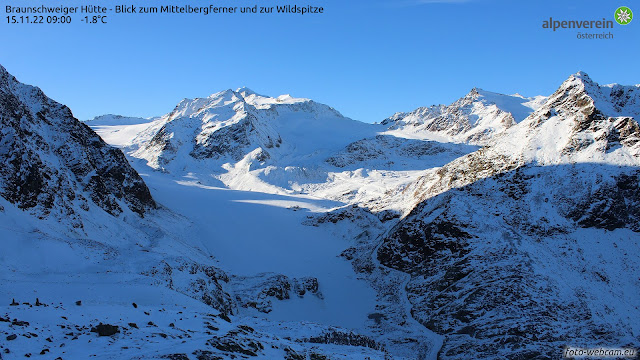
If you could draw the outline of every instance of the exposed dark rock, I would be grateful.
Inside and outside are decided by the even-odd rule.
[[[326,355],[320,353],[312,352],[310,353],[309,354],[309,359],[312,360],[331,360],[331,358]]]
[[[25,321],[17,320],[18,319],[13,319],[12,321],[12,325],[15,326],[29,326],[29,322]]]
[[[114,325],[100,323],[100,324],[95,327],[91,328],[91,332],[95,332],[96,333],[100,336],[110,336],[114,335],[119,332],[119,327]]]
[[[321,335],[302,339],[299,341],[320,344],[333,344],[338,345],[359,346],[379,350],[384,350],[383,346],[379,344],[374,340],[367,336],[358,334],[357,333],[334,330],[335,331],[328,332]]]
[[[245,332],[249,333],[253,333],[255,331],[252,327],[245,325],[238,325],[238,328],[245,331]]]
[[[212,346],[221,351],[229,353],[238,353],[251,356],[256,356],[264,347],[261,343],[252,339],[236,336],[229,335],[222,337],[215,337],[207,341],[208,345]]]
[[[613,230],[619,228],[628,227],[635,231],[640,231],[640,224],[637,219],[640,219],[640,170],[630,174],[621,174],[614,178],[612,182],[603,184],[596,190],[574,207],[567,215],[571,219],[577,222],[580,226],[585,228],[592,227]]]
[[[291,279],[285,275],[268,273],[259,274],[254,277],[232,277],[231,282],[235,289],[236,299],[241,306],[254,308],[261,312],[268,313],[272,311],[272,300],[283,300],[290,299],[292,292],[299,297],[303,297],[311,294],[319,298],[322,298],[317,279],[312,277],[295,278]]]
[[[206,350],[197,350],[193,352],[193,354],[197,360],[223,360],[223,357],[218,356],[213,354],[213,352]]]
[[[164,355],[161,357],[164,358],[171,360],[190,360],[188,356],[186,354],[182,353],[178,353],[174,354],[170,354]]]
[[[285,347],[284,349],[285,353],[285,357],[284,360],[306,360],[306,355],[304,354],[299,353],[293,349],[289,347]]]

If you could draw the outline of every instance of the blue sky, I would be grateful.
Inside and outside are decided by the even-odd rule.
[[[578,40],[574,29],[553,31],[541,28],[544,18],[587,20],[612,19],[616,7],[626,5],[639,14],[632,1],[573,0],[553,1],[477,0],[436,1],[428,0],[308,0],[178,0],[175,4],[208,5],[236,5],[313,4],[325,7],[324,15],[277,14],[273,15],[110,15],[107,25],[7,25],[4,12],[0,28],[3,38],[0,48],[0,63],[21,81],[39,86],[52,98],[70,106],[76,116],[83,119],[106,113],[140,116],[161,115],[170,111],[183,98],[203,97],[221,90],[246,86],[260,93],[274,96],[285,93],[310,98],[333,106],[347,116],[367,122],[379,121],[395,112],[438,103],[449,103],[464,95],[475,86],[492,91],[530,96],[551,94],[569,74],[582,70],[601,83],[640,84],[640,18],[626,26],[614,25],[614,40]],[[47,4],[83,5],[88,2],[41,0]],[[134,4],[169,4],[173,2],[149,0],[132,0]],[[33,1],[17,0],[13,5],[35,5]],[[105,0],[106,6],[127,2]]]

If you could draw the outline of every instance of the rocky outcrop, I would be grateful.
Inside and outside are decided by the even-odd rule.
[[[231,277],[231,286],[233,287],[236,299],[241,307],[248,308],[253,308],[264,313],[268,313],[272,311],[272,302],[275,300],[286,300],[294,296],[302,298],[311,295],[322,299],[322,295],[317,278],[311,277],[290,278],[282,274],[262,273],[252,277],[236,276]]]
[[[348,145],[341,151],[333,155],[326,160],[327,164],[340,168],[357,167],[365,166],[380,169],[391,168],[396,169],[411,167],[404,164],[430,160],[441,157],[449,161],[476,149],[470,146],[446,144],[433,141],[425,141],[400,138],[389,135],[378,135],[372,138],[361,139]]]
[[[229,282],[229,277],[221,270],[212,266],[203,265],[187,259],[168,259],[162,261],[160,264],[142,273],[155,279],[159,284],[203,302],[219,311],[225,315],[234,314],[236,306],[235,302],[225,290],[223,285]]]

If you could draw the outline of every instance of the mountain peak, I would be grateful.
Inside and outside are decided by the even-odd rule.
[[[587,73],[582,71],[578,71],[577,73],[570,75],[568,79],[564,81],[562,88],[569,87],[582,84],[588,87],[594,86],[599,87],[599,85],[592,80]]]
[[[247,87],[241,87],[235,90],[237,91],[234,92],[242,94],[244,96],[253,95],[257,95],[257,93]]]
[[[589,76],[586,72],[582,71],[578,71],[577,73],[571,75],[574,77],[578,78],[587,79],[591,80]]]
[[[482,93],[485,91],[482,89],[477,87],[473,87],[469,92],[467,95],[467,97],[477,98],[478,96],[482,96]]]
[[[565,107],[568,112],[575,111],[576,108],[582,108],[589,113],[596,108],[603,115],[609,117],[632,117],[638,119],[640,115],[640,87],[616,84],[600,85],[589,77],[585,72],[580,71],[568,77],[550,98],[549,107]]]

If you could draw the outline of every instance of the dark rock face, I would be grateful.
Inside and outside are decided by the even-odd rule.
[[[205,350],[197,350],[193,352],[193,354],[197,360],[223,360],[223,357],[218,356],[213,354],[211,351]]]
[[[306,355],[304,354],[299,353],[289,347],[287,347],[283,350],[285,350],[285,360],[306,360]]]
[[[591,227],[611,230],[628,227],[634,231],[640,232],[640,192],[640,170],[630,174],[621,174],[609,182],[604,184],[599,188],[587,197],[570,212],[568,213],[568,217],[575,221],[582,227],[588,228]]]
[[[466,248],[468,241],[472,236],[464,231],[453,222],[442,220],[442,221],[426,223],[420,220],[409,222],[402,222],[394,231],[395,243],[387,242],[380,247],[377,255],[379,260],[387,266],[405,272],[411,272],[416,265],[431,261],[439,255],[444,253],[457,258],[461,258],[468,252]]]
[[[188,356],[186,354],[182,353],[177,353],[173,354],[168,354],[161,357],[167,359],[172,360],[190,360]]]
[[[155,204],[145,183],[129,164],[121,151],[108,145],[88,127],[74,118],[69,108],[49,99],[40,89],[21,84],[0,65],[0,161],[4,164],[0,170],[0,194],[7,200],[22,209],[28,210],[40,217],[45,217],[52,213],[70,219],[74,227],[83,227],[79,209],[89,211],[91,202],[115,217],[123,212],[123,205],[141,216],[149,209],[155,208]]]
[[[119,332],[119,327],[114,325],[106,324],[102,324],[102,323],[91,329],[91,333],[92,332],[98,333],[99,336],[110,336],[114,335]]]
[[[559,359],[563,345],[578,340],[593,344],[622,343],[628,336],[612,324],[605,324],[590,307],[589,298],[578,287],[570,297],[562,296],[561,284],[551,275],[541,272],[532,248],[564,249],[576,245],[570,234],[580,228],[612,229],[625,228],[636,231],[640,218],[637,205],[640,200],[637,173],[617,175],[594,189],[580,182],[582,178],[597,174],[602,176],[611,170],[606,167],[591,166],[575,169],[570,167],[544,168],[526,167],[479,181],[425,200],[387,234],[377,253],[378,260],[384,265],[413,275],[405,288],[412,306],[412,316],[430,330],[447,336],[440,353],[442,359],[488,358]],[[590,269],[583,276],[601,278],[595,282],[607,282],[609,277]],[[588,263],[589,259],[581,258],[571,260]],[[538,206],[546,209],[535,214]],[[600,241],[609,241],[605,236]]]
[[[301,339],[302,342],[306,342],[320,344],[331,344],[366,347],[378,350],[384,349],[384,347],[369,337],[357,333],[333,330],[335,331],[327,332],[321,335],[315,336],[308,338]]]
[[[207,341],[207,344],[217,349],[226,353],[233,353],[251,356],[257,356],[264,348],[263,344],[250,338],[241,336],[233,331],[231,331],[228,335],[221,337],[215,337]]]

